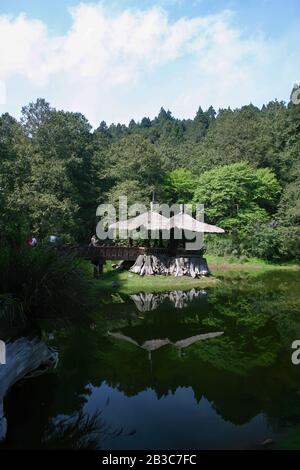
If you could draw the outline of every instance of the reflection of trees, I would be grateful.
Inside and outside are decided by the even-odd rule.
[[[64,416],[53,418],[50,422],[43,437],[43,445],[48,448],[57,449],[98,449],[102,431],[105,433],[107,426],[101,423],[99,413],[92,416],[85,415],[81,410],[79,412],[67,417]]]
[[[6,414],[9,424],[7,432],[7,438],[5,444],[10,448],[39,448],[41,444],[41,437],[44,431],[47,426],[49,413],[52,413],[52,405],[55,399],[56,389],[59,384],[58,376],[53,373],[49,373],[42,376],[21,382],[12,388],[6,400]]]
[[[292,311],[292,318],[296,318],[296,310],[293,306],[299,305],[299,298],[293,295],[289,297],[287,288],[294,291],[292,284],[282,284],[279,276],[269,284],[263,279],[259,279],[246,287],[242,285],[210,290],[208,296],[179,314],[173,309],[170,315],[167,308],[158,310],[146,315],[143,321],[133,321],[130,326],[116,322],[115,329],[125,335],[129,335],[140,344],[151,337],[172,337],[178,340],[179,335],[190,335],[196,328],[200,329],[217,328],[225,331],[225,335],[211,341],[192,345],[180,359],[170,345],[154,352],[152,356],[152,370],[147,363],[147,355],[132,345],[112,343],[107,351],[102,352],[103,375],[110,385],[118,388],[128,395],[133,395],[149,387],[155,390],[159,397],[182,386],[193,388],[197,400],[203,395],[211,401],[218,412],[225,418],[236,423],[244,423],[261,411],[266,411],[275,416],[288,410],[283,397],[293,396],[295,402],[296,392],[299,381],[290,365],[289,351],[284,347],[283,336],[286,344],[290,344],[287,336],[288,330],[280,326],[288,322],[288,311]]]
[[[268,410],[275,417],[278,409],[283,409],[284,396],[299,382],[291,372],[288,354],[282,346],[281,337],[284,333],[274,313],[283,308],[281,304],[285,298],[284,312],[291,308],[285,285],[281,286],[279,278],[275,286],[273,278],[269,288],[265,281],[257,280],[246,287],[242,284],[209,290],[208,295],[195,300],[183,310],[176,310],[168,302],[156,310],[149,312],[141,319],[133,313],[131,303],[124,297],[121,304],[123,316],[119,314],[115,321],[112,317],[117,311],[110,315],[107,324],[111,331],[117,331],[141,344],[155,338],[167,338],[172,342],[217,330],[226,332],[221,337],[193,344],[183,351],[182,358],[170,344],[152,353],[152,364],[150,368],[147,352],[133,344],[102,336],[94,332],[77,330],[67,337],[67,343],[64,343],[63,368],[68,375],[65,386],[69,389],[68,397],[72,396],[71,390],[82,390],[76,395],[81,403],[86,383],[93,383],[96,387],[104,380],[110,385],[131,396],[150,387],[156,392],[159,397],[180,387],[192,387],[198,401],[203,395],[213,403],[217,411],[225,418],[236,423],[246,422],[262,410]],[[75,405],[74,394],[72,400],[64,398],[65,390],[61,395],[67,409]],[[279,306],[275,311],[276,301]]]
[[[274,395],[274,388],[270,389],[268,385],[270,377],[264,373],[269,369],[257,367],[255,355],[249,357],[251,363],[240,372],[238,366],[242,367],[244,358],[236,344],[232,338],[219,337],[205,342],[196,343],[186,349],[183,357],[179,358],[175,350],[171,347],[162,348],[152,354],[152,368],[150,368],[146,353],[133,345],[117,343],[103,359],[102,364],[103,376],[110,385],[123,391],[126,395],[131,396],[147,388],[153,388],[159,397],[166,395],[171,391],[175,392],[178,387],[192,387],[197,400],[204,396],[213,403],[216,409],[224,418],[236,423],[244,423],[261,411],[262,407],[261,395],[265,388],[266,396],[270,393]],[[122,357],[122,367],[119,366]]]
[[[99,449],[108,438],[133,434],[134,431],[129,432],[122,429],[113,427],[103,416],[103,412],[110,402],[106,402],[106,407],[90,415],[83,412],[82,408],[69,415],[62,415],[56,414],[56,408],[53,404],[59,384],[54,373],[39,378],[24,382],[17,387],[13,389],[7,400],[7,414],[10,416],[7,439],[4,445],[10,448],[41,448],[64,449]]]
[[[270,282],[266,279],[253,280],[247,286],[241,283],[208,290],[208,295],[194,300],[183,310],[177,310],[168,301],[155,310],[141,316],[130,299],[123,296],[122,303],[106,304],[103,308],[106,319],[104,328],[102,324],[103,315],[98,315],[95,320],[95,329],[77,326],[68,330],[57,330],[54,343],[60,352],[60,362],[56,372],[39,379],[42,384],[38,387],[36,378],[25,386],[30,388],[20,398],[39,422],[38,429],[32,431],[33,440],[42,434],[41,430],[47,428],[50,416],[66,415],[72,417],[81,410],[90,392],[89,383],[98,388],[103,381],[131,397],[149,388],[155,391],[159,398],[182,387],[192,387],[197,400],[206,397],[221,416],[235,424],[245,423],[260,412],[264,412],[273,426],[298,419],[300,413],[298,392],[300,385],[299,370],[290,364],[290,344],[296,338],[300,323],[299,314],[299,294],[298,281],[293,284],[292,278],[285,282],[275,276]],[[127,341],[120,341],[103,333],[108,329],[112,332],[119,332],[140,345],[155,338],[168,338],[172,343],[201,334],[217,331],[224,331],[224,335],[205,341],[196,342],[183,350],[181,357],[173,345],[168,344],[152,352],[152,362],[150,367],[147,351]],[[46,406],[42,407],[39,399],[42,395]],[[14,413],[8,399],[7,409]]]
[[[129,296],[133,301],[140,312],[146,312],[157,309],[163,302],[169,301],[176,309],[180,309],[185,308],[194,300],[200,297],[204,297],[207,295],[207,291],[203,290],[198,290],[194,288],[188,291],[175,291],[158,293],[140,292],[142,293],[133,294]]]
[[[122,428],[118,429],[114,429],[102,416],[103,410],[97,410],[94,414],[88,415],[81,410],[70,416],[59,416],[52,419],[48,425],[43,437],[43,447],[54,449],[74,449],[95,450],[100,449],[106,439],[121,436],[134,434],[134,431],[129,433],[125,433]]]

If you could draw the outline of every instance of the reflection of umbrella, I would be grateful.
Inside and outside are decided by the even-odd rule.
[[[168,344],[172,344],[168,338],[162,339],[149,340],[145,342],[141,345],[137,342],[131,338],[122,334],[123,333],[113,332],[108,332],[109,335],[117,339],[123,340],[135,345],[147,351],[148,353],[148,357],[150,361],[151,365],[151,370],[152,368],[152,361],[151,352],[164,346]]]
[[[109,229],[127,230],[131,231],[141,227],[143,227],[147,230],[155,231],[160,230],[165,230],[169,228],[169,219],[168,219],[157,212],[150,210],[149,211],[127,220],[117,222],[110,225]]]
[[[148,340],[141,344],[141,345],[130,337],[126,336],[121,333],[117,332],[108,332],[108,336],[109,335],[117,339],[120,339],[131,343],[149,352],[153,351],[160,348],[165,345],[170,344],[172,344],[168,338],[164,339]]]
[[[188,338],[183,339],[173,343],[168,338],[162,339],[157,339],[149,340],[145,342],[140,345],[140,344],[130,337],[126,336],[119,332],[108,332],[108,336],[109,335],[117,339],[126,341],[139,347],[147,351],[149,355],[149,359],[151,360],[151,352],[169,344],[174,346],[180,351],[184,348],[188,347],[196,342],[217,337],[223,335],[224,332],[214,332],[203,334],[196,335]]]
[[[176,228],[181,230],[185,230],[193,232],[210,233],[223,233],[225,232],[222,228],[212,225],[201,222],[195,219],[190,215],[184,212],[180,212],[172,217],[170,220],[170,228]]]
[[[224,332],[213,332],[209,333],[196,335],[182,340],[176,341],[178,342],[173,343],[176,348],[181,349],[185,348],[199,341],[214,338],[223,335]]]

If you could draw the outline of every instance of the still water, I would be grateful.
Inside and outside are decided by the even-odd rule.
[[[253,279],[228,283],[210,289],[156,294],[139,293],[130,296],[111,294],[99,300],[99,310],[91,320],[73,325],[41,324],[43,341],[58,351],[59,359],[57,367],[38,377],[19,382],[9,393],[3,404],[9,425],[5,448],[85,447],[108,449],[240,449],[275,447],[279,448],[300,447],[300,367],[292,364],[292,342],[300,337],[300,273],[275,271]],[[269,445],[261,445],[268,439]]]

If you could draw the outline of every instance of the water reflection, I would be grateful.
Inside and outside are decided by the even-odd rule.
[[[118,340],[126,341],[148,352],[148,356],[151,361],[152,356],[151,355],[152,351],[157,350],[164,346],[169,345],[173,345],[178,351],[180,357],[182,354],[182,349],[186,348],[197,342],[217,337],[223,335],[224,332],[213,332],[204,334],[200,334],[196,335],[173,342],[168,339],[170,338],[160,339],[151,339],[144,342],[140,344],[132,338],[125,335],[119,332],[108,332],[108,335]]]
[[[109,403],[108,399],[105,406],[102,410],[98,410],[89,414],[82,409],[69,416],[56,416],[50,421],[42,438],[43,447],[53,449],[71,449],[100,450],[103,442],[107,439],[111,439],[122,436],[123,437],[132,436],[135,432],[135,430],[128,432],[121,428],[115,428],[102,416]]]
[[[98,447],[114,449],[157,448],[179,449],[204,448],[245,448],[254,447],[267,438],[277,439],[278,434],[300,422],[300,367],[292,366],[290,344],[300,333],[300,294],[298,273],[272,274],[244,283],[228,284],[192,299],[182,311],[167,299],[157,309],[148,311],[147,315],[136,314],[137,310],[130,297],[122,296],[122,302],[105,304],[95,317],[95,328],[91,329],[85,325],[55,330],[50,324],[48,332],[52,334],[50,343],[60,351],[60,361],[56,370],[38,378],[19,384],[7,397],[6,411],[9,419],[8,444],[9,448],[43,446],[42,440],[60,421],[60,417],[68,417],[72,420],[81,412],[89,416],[104,408],[103,419],[114,429],[123,429],[125,433],[105,438],[98,436]],[[105,409],[107,398],[111,402]]]
[[[143,292],[135,294],[129,296],[133,301],[140,312],[146,312],[151,311],[156,309],[164,302],[168,301],[177,309],[181,309],[187,307],[189,303],[196,299],[200,297],[204,297],[207,295],[207,291],[203,289],[198,290],[194,289],[194,288],[188,291],[180,291],[180,290],[168,292],[158,293],[143,293]]]

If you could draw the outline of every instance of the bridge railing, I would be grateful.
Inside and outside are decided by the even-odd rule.
[[[143,254],[145,251],[144,247],[137,247],[115,246],[106,245],[102,246],[96,246],[84,244],[68,245],[63,245],[57,248],[59,251],[67,253],[73,253],[81,257],[88,259],[94,260],[102,258],[104,260],[135,260],[139,254]]]
[[[88,259],[95,260],[126,260],[135,261],[138,256],[142,254],[161,255],[170,255],[171,254],[167,247],[144,247],[132,246],[134,247],[127,246],[107,245],[97,246],[85,244],[77,244],[73,245],[69,245],[62,245],[56,248],[60,251],[67,253],[74,253],[78,256]],[[199,252],[188,252],[183,249],[177,248],[172,255],[188,257],[190,256],[195,257],[203,257]]]

